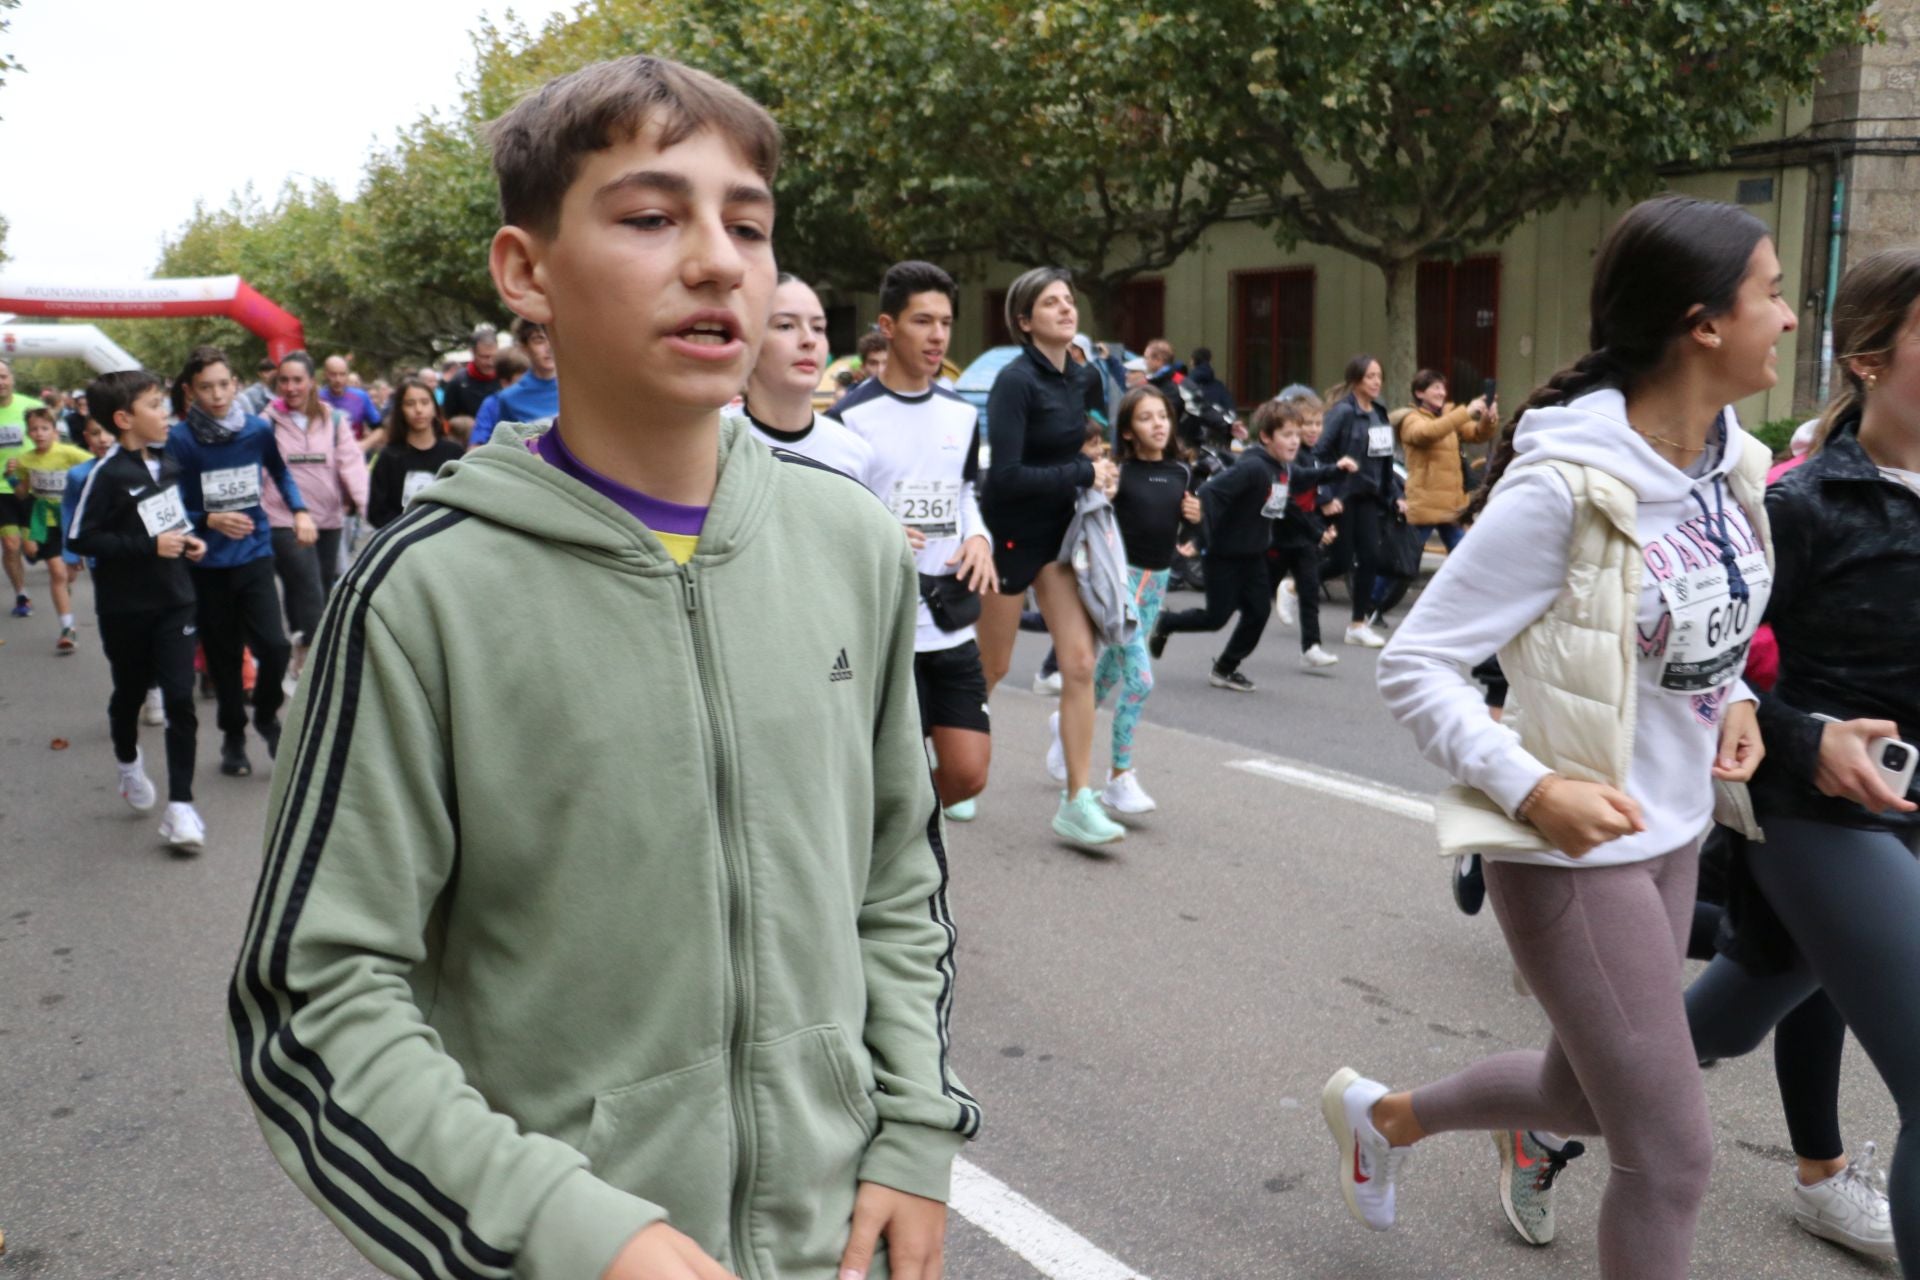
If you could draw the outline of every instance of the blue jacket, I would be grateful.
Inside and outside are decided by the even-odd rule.
[[[541,379],[529,372],[512,386],[489,397],[481,406],[470,434],[470,446],[477,447],[488,441],[496,425],[502,420],[530,424],[555,419],[559,410],[557,379]]]
[[[278,448],[273,427],[264,419],[248,414],[244,425],[231,441],[219,446],[202,446],[184,421],[172,427],[165,450],[180,468],[179,481],[182,500],[197,535],[206,541],[208,549],[199,568],[230,568],[273,556],[268,517],[258,501],[240,509],[251,516],[255,531],[247,537],[235,540],[210,529],[202,479],[207,473],[254,467],[257,490],[259,469],[263,467],[293,512],[305,512],[306,506]]]

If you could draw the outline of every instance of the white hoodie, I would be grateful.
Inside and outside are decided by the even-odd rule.
[[[1525,464],[1559,459],[1601,469],[1630,486],[1639,498],[1636,524],[1646,566],[1637,619],[1641,640],[1636,730],[1626,791],[1641,804],[1647,830],[1597,847],[1577,860],[1559,852],[1498,854],[1501,859],[1541,865],[1593,867],[1645,860],[1678,850],[1703,834],[1711,822],[1719,721],[1726,702],[1754,697],[1736,677],[1704,692],[1677,692],[1661,686],[1672,622],[1661,582],[1692,570],[1715,572],[1721,512],[1727,540],[1751,570],[1759,540],[1725,480],[1748,443],[1730,408],[1722,415],[1727,438],[1710,437],[1708,452],[1690,472],[1675,468],[1627,425],[1623,395],[1610,388],[1525,414],[1515,433],[1516,458],[1479,518],[1379,657],[1378,684],[1393,716],[1411,730],[1422,753],[1461,782],[1482,791],[1511,814],[1550,769],[1522,748],[1518,735],[1492,720],[1469,672],[1544,614],[1567,585],[1575,511],[1571,492],[1557,471]],[[1762,569],[1747,575],[1751,599],[1735,638],[1749,641],[1765,608],[1770,576]]]

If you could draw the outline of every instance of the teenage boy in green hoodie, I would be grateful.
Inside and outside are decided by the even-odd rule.
[[[772,190],[780,139],[770,116],[730,86],[672,62],[633,56],[553,80],[493,125],[503,216],[490,265],[507,306],[548,331],[563,377],[555,427],[504,424],[377,537],[334,594],[296,700],[274,786],[263,879],[229,996],[233,1057],[274,1154],[365,1255],[395,1275],[633,1280],[820,1280],[853,1275],[928,1280],[939,1277],[951,1162],[980,1113],[947,1064],[954,947],[936,802],[923,753],[912,669],[917,575],[888,510],[843,475],[768,451],[719,414],[752,369],[775,285]]]

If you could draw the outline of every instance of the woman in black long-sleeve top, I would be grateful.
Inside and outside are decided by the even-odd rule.
[[[1067,791],[1053,825],[1056,832],[1079,843],[1104,843],[1121,838],[1125,831],[1104,814],[1090,782],[1095,709],[1093,683],[1096,648],[1093,627],[1081,602],[1072,565],[1058,558],[1081,491],[1096,487],[1111,496],[1118,486],[1115,464],[1083,455],[1092,369],[1069,359],[1067,352],[1079,324],[1068,271],[1043,267],[1023,274],[1007,291],[1007,328],[1020,337],[1023,350],[997,377],[988,397],[987,423],[991,457],[982,515],[992,534],[999,594],[986,597],[977,633],[989,691],[1007,673],[1025,591],[1032,587],[1054,643],[1062,684],[1058,726],[1067,768]]]
[[[1385,642],[1366,622],[1373,605],[1375,581],[1380,572],[1389,515],[1397,508],[1404,511],[1402,484],[1393,469],[1393,429],[1384,408],[1378,403],[1382,380],[1379,362],[1366,354],[1350,359],[1346,371],[1347,392],[1327,412],[1319,452],[1321,461],[1331,463],[1342,457],[1352,458],[1359,469],[1332,488],[1342,508],[1338,516],[1339,536],[1353,558],[1349,582],[1353,613],[1345,636],[1347,643],[1379,649]]]

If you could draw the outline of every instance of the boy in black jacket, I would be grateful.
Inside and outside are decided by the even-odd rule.
[[[1271,580],[1278,585],[1292,572],[1304,668],[1313,669],[1335,665],[1339,659],[1322,647],[1319,607],[1322,550],[1336,539],[1337,530],[1319,512],[1327,477],[1338,477],[1341,466],[1292,466],[1302,452],[1312,459],[1309,431],[1317,432],[1323,407],[1315,396],[1273,400],[1256,412],[1256,421],[1269,414],[1276,423],[1272,432],[1273,448],[1291,475],[1288,500],[1273,522],[1273,544],[1268,559]],[[1294,622],[1283,609],[1283,622]]]
[[[196,628],[194,587],[186,565],[205,554],[206,544],[193,533],[176,479],[176,468],[159,448],[168,438],[167,399],[161,379],[142,370],[104,374],[89,386],[88,400],[94,419],[114,432],[120,442],[95,466],[68,516],[68,546],[77,554],[94,558],[96,610],[114,685],[109,705],[110,730],[120,773],[120,794],[136,812],[149,812],[157,798],[138,748],[139,715],[149,687],[159,686],[165,707],[169,802],[159,833],[172,848],[187,854],[203,849],[206,829],[191,800],[197,723],[193,699],[193,666]]]
[[[1232,467],[1209,480],[1200,491],[1206,534],[1206,608],[1161,614],[1148,645],[1154,659],[1161,657],[1169,634],[1185,631],[1219,631],[1237,610],[1240,619],[1222,654],[1214,662],[1208,682],[1215,687],[1249,693],[1256,687],[1237,667],[1256,648],[1272,610],[1272,586],[1268,576],[1267,555],[1275,540],[1275,522],[1288,523],[1304,514],[1290,501],[1292,494],[1309,491],[1340,472],[1353,472],[1358,464],[1346,457],[1329,466],[1294,465],[1300,442],[1298,422],[1282,416],[1281,408],[1271,401],[1255,412],[1254,427],[1259,447],[1246,449]]]

